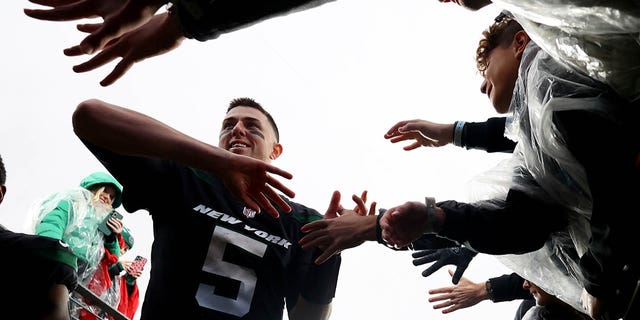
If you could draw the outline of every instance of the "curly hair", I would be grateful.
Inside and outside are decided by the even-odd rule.
[[[484,77],[487,66],[487,60],[490,53],[493,49],[500,46],[505,47],[509,45],[518,31],[523,30],[522,26],[515,20],[509,17],[503,17],[502,19],[498,20],[494,23],[486,30],[482,34],[484,38],[480,40],[476,52],[476,60],[477,68],[481,75]]]
[[[3,185],[5,185],[6,181],[6,171],[1,155],[0,158],[0,186]]]

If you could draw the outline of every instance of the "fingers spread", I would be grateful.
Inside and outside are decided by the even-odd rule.
[[[466,266],[458,266],[458,267],[455,272],[452,276],[452,283],[457,285],[466,269]]]
[[[265,210],[273,217],[275,218],[279,218],[279,213],[277,209],[269,203],[264,205]]]
[[[410,151],[418,148],[422,146],[423,145],[419,142],[415,142],[409,145],[404,147],[403,149],[407,151]]]
[[[426,249],[418,251],[412,253],[412,257],[415,258],[417,258],[433,254],[433,253],[437,252],[437,249]]]
[[[429,299],[429,301],[437,301],[447,299],[449,299],[450,295],[449,294],[453,291],[455,287],[449,286],[451,287],[445,287],[433,289],[429,290],[429,294],[433,295],[437,295]]]
[[[76,25],[76,29],[82,32],[87,33],[91,33],[98,29],[102,26],[102,23],[95,23],[91,24],[78,24]]]
[[[80,73],[90,71],[102,66],[103,65],[110,62],[120,56],[116,53],[117,45],[115,45],[104,50],[99,53],[89,60],[73,67],[74,72]]]
[[[78,56],[83,54],[83,52],[81,51],[79,46],[74,46],[63,50],[64,55],[69,56]]]
[[[108,74],[100,83],[100,85],[104,87],[108,86],[112,84],[120,78],[132,67],[133,63],[131,61],[130,63],[128,59],[122,59],[116,66],[111,73]]]
[[[436,251],[436,252],[422,256],[422,257],[414,259],[413,262],[414,265],[420,265],[438,260],[440,257],[440,253]]]
[[[287,179],[291,179],[293,176],[292,174],[284,170],[274,166],[270,165],[268,165],[266,169],[268,172],[282,176],[282,177]]]
[[[354,208],[354,210],[357,214],[362,215],[366,215],[367,213],[366,205],[365,204],[365,200],[364,200],[356,195],[353,195],[352,198],[353,201],[356,202],[356,208]],[[366,192],[363,194],[366,200]]]
[[[425,270],[422,273],[423,277],[427,277],[434,273],[436,271],[440,269],[444,264],[441,260],[437,261]]]
[[[279,190],[288,197],[293,198],[295,197],[295,192],[287,187],[282,183],[281,182],[270,175],[268,175],[267,178],[267,183],[277,190]],[[269,170],[268,171],[273,173],[278,174],[288,179],[292,179],[292,175],[288,174],[286,171],[282,171],[283,174]]]
[[[377,204],[376,202],[372,202],[368,215],[376,215],[376,208]]]

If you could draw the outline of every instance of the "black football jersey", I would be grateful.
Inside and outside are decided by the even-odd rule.
[[[149,212],[153,220],[154,239],[151,257],[151,275],[142,309],[142,319],[165,319],[173,317],[184,319],[281,319],[286,300],[290,309],[299,295],[314,303],[328,304],[334,296],[340,260],[339,256],[319,266],[314,265],[315,250],[302,250],[298,242],[303,235],[300,229],[305,223],[321,218],[317,211],[286,199],[293,209],[291,213],[281,213],[277,220],[265,212],[257,214],[228,192],[221,181],[207,173],[169,161],[117,155],[87,143],[90,149],[123,186],[123,204],[128,213],[143,209]]]

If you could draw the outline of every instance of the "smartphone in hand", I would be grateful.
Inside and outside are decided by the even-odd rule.
[[[108,214],[98,227],[98,230],[104,234],[106,236],[107,236],[111,235],[112,231],[107,224],[109,220],[113,218],[117,219],[122,220],[123,218],[122,214],[121,214],[115,210],[114,210],[109,214]]]
[[[142,272],[142,271],[144,267],[147,262],[147,258],[138,255],[134,260],[131,265],[128,271],[128,273],[132,274],[133,275]]]

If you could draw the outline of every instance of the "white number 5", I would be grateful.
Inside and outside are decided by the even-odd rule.
[[[248,313],[250,308],[257,280],[255,271],[249,268],[231,263],[222,260],[225,249],[228,243],[235,245],[261,258],[263,257],[267,249],[267,245],[256,240],[220,226],[216,226],[214,230],[205,262],[202,270],[209,273],[214,274],[236,280],[240,282],[240,287],[236,299],[229,298],[217,295],[214,292],[215,286],[204,284],[200,284],[196,294],[196,298],[200,306],[241,317]]]

